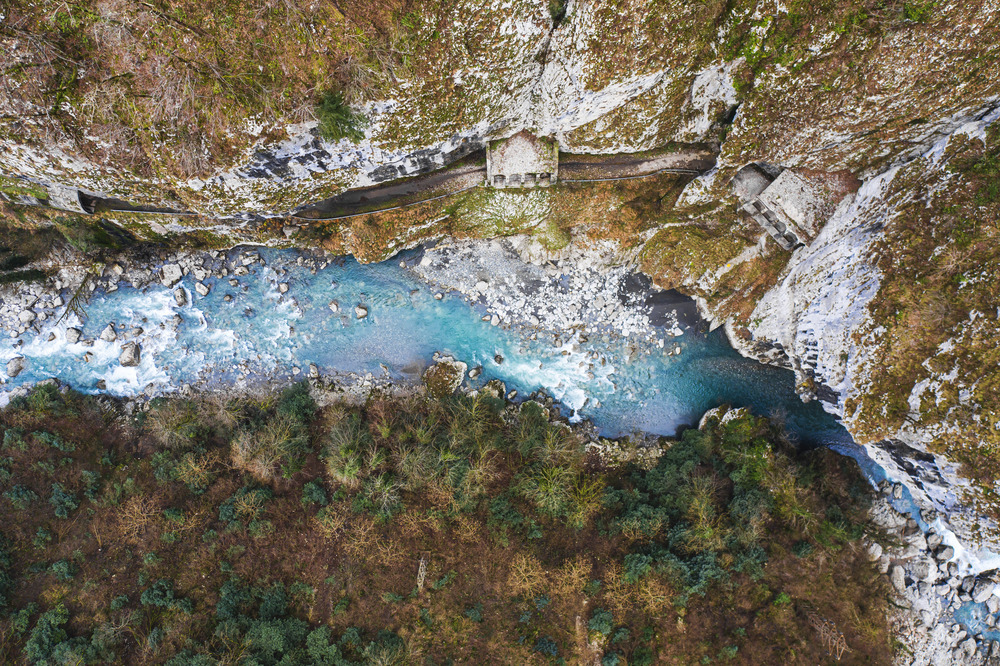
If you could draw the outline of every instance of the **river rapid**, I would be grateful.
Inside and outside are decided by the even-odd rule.
[[[850,443],[850,436],[818,403],[803,404],[795,393],[792,372],[741,357],[719,331],[709,333],[690,311],[690,303],[675,295],[676,311],[665,311],[655,289],[623,270],[609,276],[598,310],[593,301],[574,303],[573,276],[549,270],[550,285],[528,285],[529,298],[557,301],[545,288],[567,295],[575,326],[558,319],[558,330],[546,321],[497,321],[487,300],[431,284],[426,268],[415,272],[422,254],[410,253],[382,263],[362,265],[350,257],[323,257],[294,251],[242,247],[223,254],[187,257],[195,268],[171,285],[170,279],[134,284],[125,279],[93,291],[86,303],[67,313],[65,304],[19,333],[5,330],[0,346],[0,377],[9,359],[22,356],[24,369],[1,386],[0,395],[7,399],[13,390],[53,376],[83,392],[102,392],[125,397],[168,393],[188,385],[206,388],[245,388],[264,383],[287,382],[313,375],[344,382],[380,380],[415,383],[436,352],[452,356],[481,371],[471,387],[499,378],[522,397],[540,389],[558,400],[571,420],[590,419],[606,437],[639,431],[673,436],[679,428],[694,425],[706,410],[725,403],[784,418],[791,433],[813,444]],[[130,340],[141,346],[140,365],[126,368],[119,363],[121,347]],[[59,298],[68,303],[73,295],[67,288]],[[604,318],[610,299],[615,316]],[[105,330],[114,326],[113,341]]]

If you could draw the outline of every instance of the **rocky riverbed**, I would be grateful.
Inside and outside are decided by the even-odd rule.
[[[894,591],[899,597],[900,611],[895,618],[899,639],[912,651],[912,663],[933,665],[997,663],[1000,659],[1000,632],[996,628],[1000,615],[1000,572],[994,568],[976,571],[978,562],[970,562],[963,546],[932,509],[925,509],[916,518],[900,511],[892,505],[903,498],[903,487],[897,483],[882,482],[879,487],[880,494],[870,512],[873,523],[884,531],[886,540],[869,542],[868,552],[882,574],[888,577]]]

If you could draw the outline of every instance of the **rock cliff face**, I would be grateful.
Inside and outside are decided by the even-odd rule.
[[[293,11],[270,6],[234,11],[224,22],[194,3],[168,2],[159,8],[98,0],[68,10],[55,1],[6,9],[0,35],[0,76],[5,92],[0,102],[0,172],[64,184],[140,203],[195,210],[210,217],[282,213],[340,191],[444,164],[493,139],[527,128],[558,138],[561,149],[587,153],[646,150],[672,142],[722,142],[724,169],[754,160],[871,175],[957,126],[1000,94],[992,72],[1000,59],[996,2],[878,4],[751,1],[694,3],[658,0],[566,1],[563,16],[552,17],[549,0],[511,0],[387,3],[385,9],[360,9],[350,2]],[[319,89],[339,86],[348,92],[369,119],[361,141],[319,139],[310,109]],[[171,48],[156,50],[157,39]]]
[[[992,503],[989,453],[997,433],[991,393],[1000,368],[987,348],[995,347],[998,315],[995,280],[997,200],[979,189],[978,172],[994,162],[997,148],[992,123],[1000,114],[994,109],[979,121],[967,123],[920,156],[866,181],[854,197],[845,200],[812,244],[793,253],[782,280],[762,298],[748,319],[754,342],[779,347],[797,373],[800,392],[807,398],[820,398],[828,410],[843,417],[856,438],[883,467],[906,480],[919,500],[946,513],[952,525],[968,542],[976,535],[996,544],[996,510]],[[956,463],[971,465],[963,473]],[[948,233],[957,223],[962,230]]]

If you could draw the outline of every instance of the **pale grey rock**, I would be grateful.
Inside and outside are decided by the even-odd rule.
[[[161,269],[161,281],[164,286],[171,287],[179,281],[180,281],[183,276],[183,272],[180,266],[176,264],[165,264]]]
[[[26,366],[26,358],[19,356],[9,359],[6,365],[6,374],[11,378],[15,378],[23,371]]]
[[[138,343],[130,341],[123,345],[119,358],[120,365],[124,367],[134,367],[139,365],[141,361],[141,348]]]
[[[310,363],[308,367],[308,376],[311,378],[318,378],[320,375],[318,366],[314,364]]]
[[[18,315],[19,321],[23,324],[29,324],[35,321],[36,315],[32,310],[28,309],[23,309]]]
[[[932,567],[925,561],[917,561],[910,564],[910,572],[913,578],[917,580],[924,581],[931,579],[931,575]],[[933,569],[936,575],[936,566]]]
[[[890,580],[894,588],[901,593],[905,590],[905,576],[903,568],[899,565],[894,565],[891,569],[890,576]]]
[[[336,300],[331,300],[328,306],[331,311],[331,312],[336,313],[339,311],[339,302]]]
[[[207,296],[210,292],[210,287],[202,282],[198,281],[195,285],[195,291],[202,297]]]
[[[102,331],[99,337],[101,340],[110,343],[114,343],[117,339],[117,335],[113,323],[109,323]]]
[[[71,327],[66,329],[65,337],[66,341],[71,344],[75,343],[79,341],[82,335],[82,332],[79,328]]]
[[[939,561],[946,561],[950,560],[954,557],[955,553],[954,549],[950,546],[946,546],[939,549],[935,554],[935,558]]]
[[[289,290],[289,285],[286,283],[279,283],[277,287],[279,293],[284,294],[288,292]]]
[[[867,549],[869,556],[870,561],[875,562],[881,558],[883,551],[883,547],[878,542],[873,542],[868,545]]]
[[[360,320],[366,318],[369,313],[368,308],[362,305],[357,305],[355,309],[356,318]]]
[[[926,551],[928,548],[928,544],[926,538],[922,532],[918,531],[906,538],[908,544],[919,551]]]
[[[187,296],[186,290],[182,287],[175,290],[173,295],[174,295],[175,302],[178,307],[182,307],[186,305],[188,301]]]
[[[985,603],[989,598],[993,597],[995,586],[992,582],[982,580],[977,583],[972,596],[974,602],[978,604]]]

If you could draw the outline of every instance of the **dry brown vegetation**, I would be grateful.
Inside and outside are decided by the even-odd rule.
[[[295,122],[311,119],[316,101],[325,89],[343,90],[351,102],[374,96],[401,63],[399,17],[407,12],[407,0],[374,3],[346,0],[335,3],[301,3],[273,0],[230,2],[87,0],[70,4],[45,0],[32,3],[6,3],[0,34],[0,84],[5,92],[0,110],[8,119],[38,115],[47,122],[51,136],[73,135],[92,159],[121,165],[142,176],[163,173],[185,177],[200,175],[244,152],[246,139],[232,131],[250,121],[271,127],[276,121]],[[79,112],[73,116],[63,113],[62,104],[70,101]]]
[[[616,654],[628,664],[689,663],[706,658],[737,663],[826,663],[826,651],[810,619],[817,613],[837,626],[849,648],[840,663],[888,663],[891,653],[885,621],[886,591],[857,544],[860,478],[850,462],[827,451],[796,458],[765,421],[745,418],[690,434],[667,450],[654,470],[602,469],[586,457],[570,430],[549,423],[541,409],[502,409],[500,404],[462,400],[398,402],[374,399],[361,409],[340,404],[320,413],[297,388],[273,399],[242,401],[223,411],[191,401],[160,401],[138,423],[104,410],[93,400],[47,387],[1,412],[3,492],[19,484],[40,496],[22,508],[0,499],[17,520],[0,528],[12,557],[6,592],[8,616],[0,621],[0,651],[10,662],[43,649],[36,639],[65,607],[68,635],[53,640],[79,659],[158,664],[175,655],[181,664],[198,652],[224,663],[274,648],[276,638],[329,627],[337,653],[370,664],[452,659],[457,663],[551,663],[551,649],[572,664]],[[285,460],[285,475],[259,479],[226,462],[232,440],[267,427],[276,413],[307,426],[311,443],[297,462]],[[760,509],[761,529],[749,532],[728,516],[755,478],[774,495],[773,504],[739,504]],[[80,504],[64,519],[55,517],[46,499],[53,473]],[[181,470],[192,453],[211,474],[194,480]],[[738,568],[761,554],[767,562],[759,571]],[[785,512],[813,520],[788,521]],[[688,536],[670,546],[678,529]],[[184,414],[199,414],[193,429]]]

